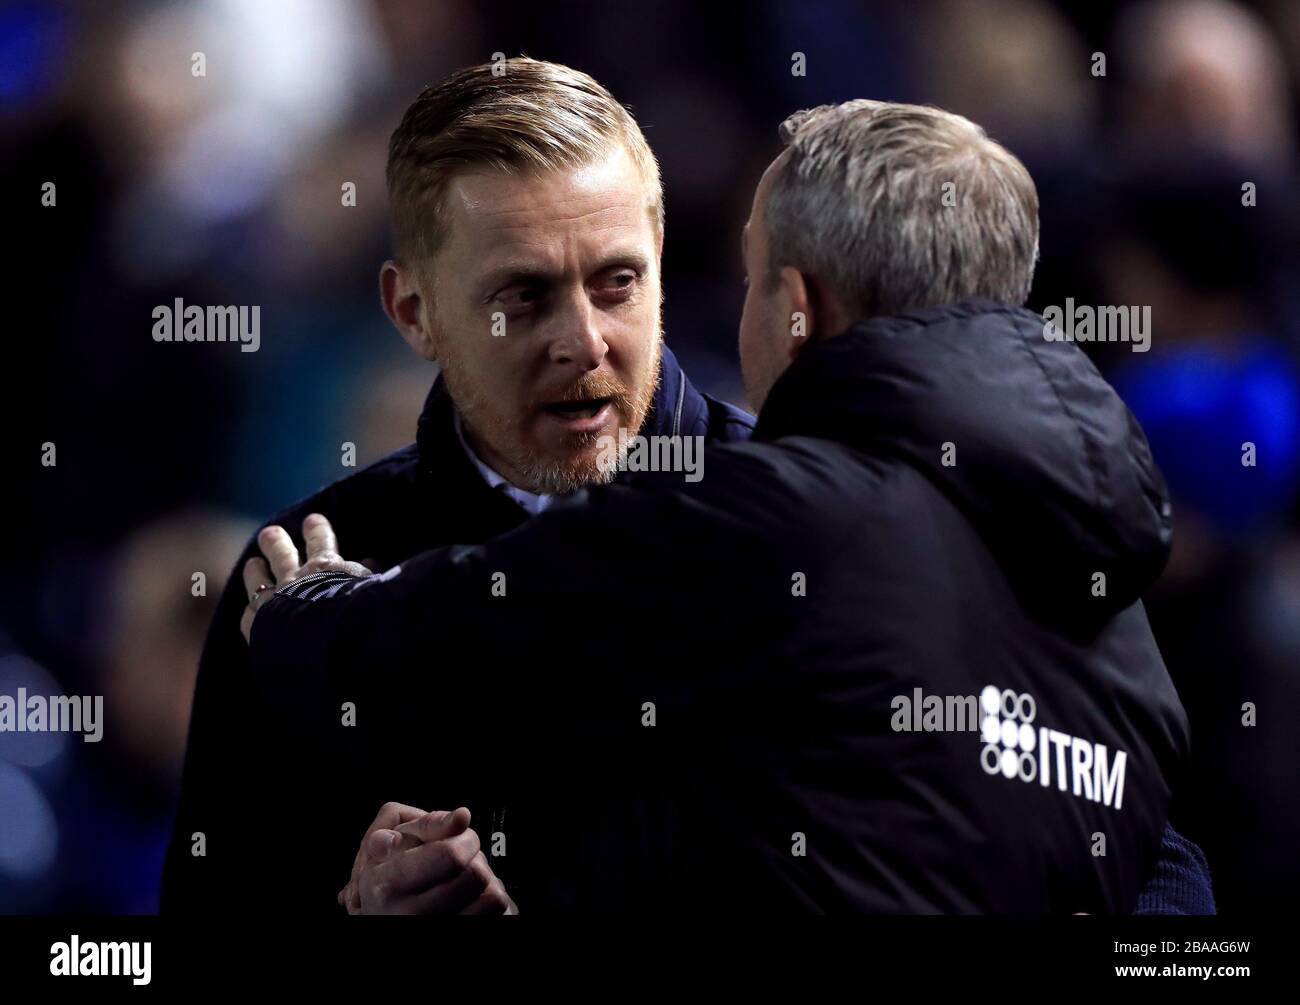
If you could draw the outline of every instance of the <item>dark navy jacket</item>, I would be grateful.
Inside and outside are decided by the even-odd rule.
[[[362,762],[360,753],[344,749],[328,764],[302,739],[290,718],[271,713],[258,699],[238,621],[247,602],[241,576],[243,561],[258,553],[254,537],[240,557],[221,598],[201,656],[178,811],[163,874],[162,909],[211,912],[244,910],[247,887],[265,874],[268,846],[290,837],[274,882],[273,901],[283,910],[338,909],[333,896],[344,883],[363,832],[383,802],[394,800],[422,806],[469,805],[481,830],[504,808],[488,794],[463,750],[452,751],[456,764],[435,764],[406,788],[391,765]],[[454,428],[452,403],[440,379],[431,390],[418,423],[416,441],[267,520],[286,528],[302,553],[301,522],[310,512],[322,512],[333,524],[346,555],[386,568],[418,552],[450,544],[482,542],[521,525],[530,515],[500,491],[489,487],[463,450]],[[708,443],[748,439],[755,420],[745,412],[697,391],[665,345],[659,383],[643,432],[648,435],[703,436]],[[477,640],[446,635],[437,662],[474,672]],[[480,747],[492,743],[486,709]],[[202,833],[205,855],[194,856],[195,833]],[[359,722],[367,723],[367,709],[360,709]]]
[[[508,815],[479,825],[505,835],[510,851],[493,864],[523,909],[692,910],[706,898],[733,911],[1130,913],[1157,866],[1170,796],[1189,749],[1187,722],[1138,600],[1165,565],[1172,522],[1164,484],[1132,415],[1075,345],[1045,341],[1041,316],[976,300],[945,309],[875,319],[803,352],[771,391],[752,441],[711,447],[701,481],[648,473],[584,492],[487,544],[429,551],[367,581],[327,575],[287,586],[261,609],[252,634],[252,665],[266,702],[332,778],[345,761],[390,767],[374,788],[430,808],[455,803],[403,796],[436,785],[428,776],[471,751],[475,780]],[[922,724],[922,694],[951,711],[970,695],[971,718]],[[339,730],[338,707],[350,700],[365,725]],[[450,639],[472,647],[456,664]]]

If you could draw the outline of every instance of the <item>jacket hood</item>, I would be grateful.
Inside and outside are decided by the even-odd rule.
[[[1167,559],[1172,536],[1172,515],[1164,480],[1153,461],[1144,434],[1124,403],[1076,344],[1044,339],[1044,318],[1030,311],[983,300],[968,300],[950,306],[872,319],[802,351],[774,386],[759,417],[755,439],[802,435],[837,440],[871,455],[897,458],[920,471],[966,515],[1020,591],[1038,607],[1061,611],[1095,625],[1134,602],[1155,581]],[[1104,595],[1098,595],[1097,573],[1104,573]]]

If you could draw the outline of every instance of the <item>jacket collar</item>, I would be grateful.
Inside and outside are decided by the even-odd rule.
[[[1142,431],[1122,401],[1076,344],[1047,339],[1044,318],[1026,309],[973,299],[947,306],[870,319],[831,339],[806,347],[774,385],[759,416],[754,440],[799,436],[838,441],[872,457],[896,459],[919,471],[959,506],[1002,556],[1019,556],[1044,597],[1056,586],[1098,612],[1126,606],[1154,581],[1167,557],[1172,532],[1170,502]],[[1101,602],[1078,589],[1098,570],[1108,574],[1109,592]]]

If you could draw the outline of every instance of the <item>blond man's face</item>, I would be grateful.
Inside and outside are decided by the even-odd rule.
[[[647,185],[628,154],[621,150],[586,167],[537,176],[513,175],[494,170],[471,170],[450,179],[443,199],[446,237],[430,265],[431,286],[425,297],[433,348],[472,445],[483,460],[516,485],[536,491],[562,492],[609,477],[597,464],[600,437],[639,432],[649,410],[658,376],[661,333],[660,234],[647,210]]]

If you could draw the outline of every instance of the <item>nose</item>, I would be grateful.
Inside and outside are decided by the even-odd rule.
[[[596,312],[586,298],[582,297],[570,310],[562,312],[556,319],[556,334],[548,346],[549,357],[553,363],[573,366],[581,372],[595,370],[601,365],[609,349],[598,327]]]

